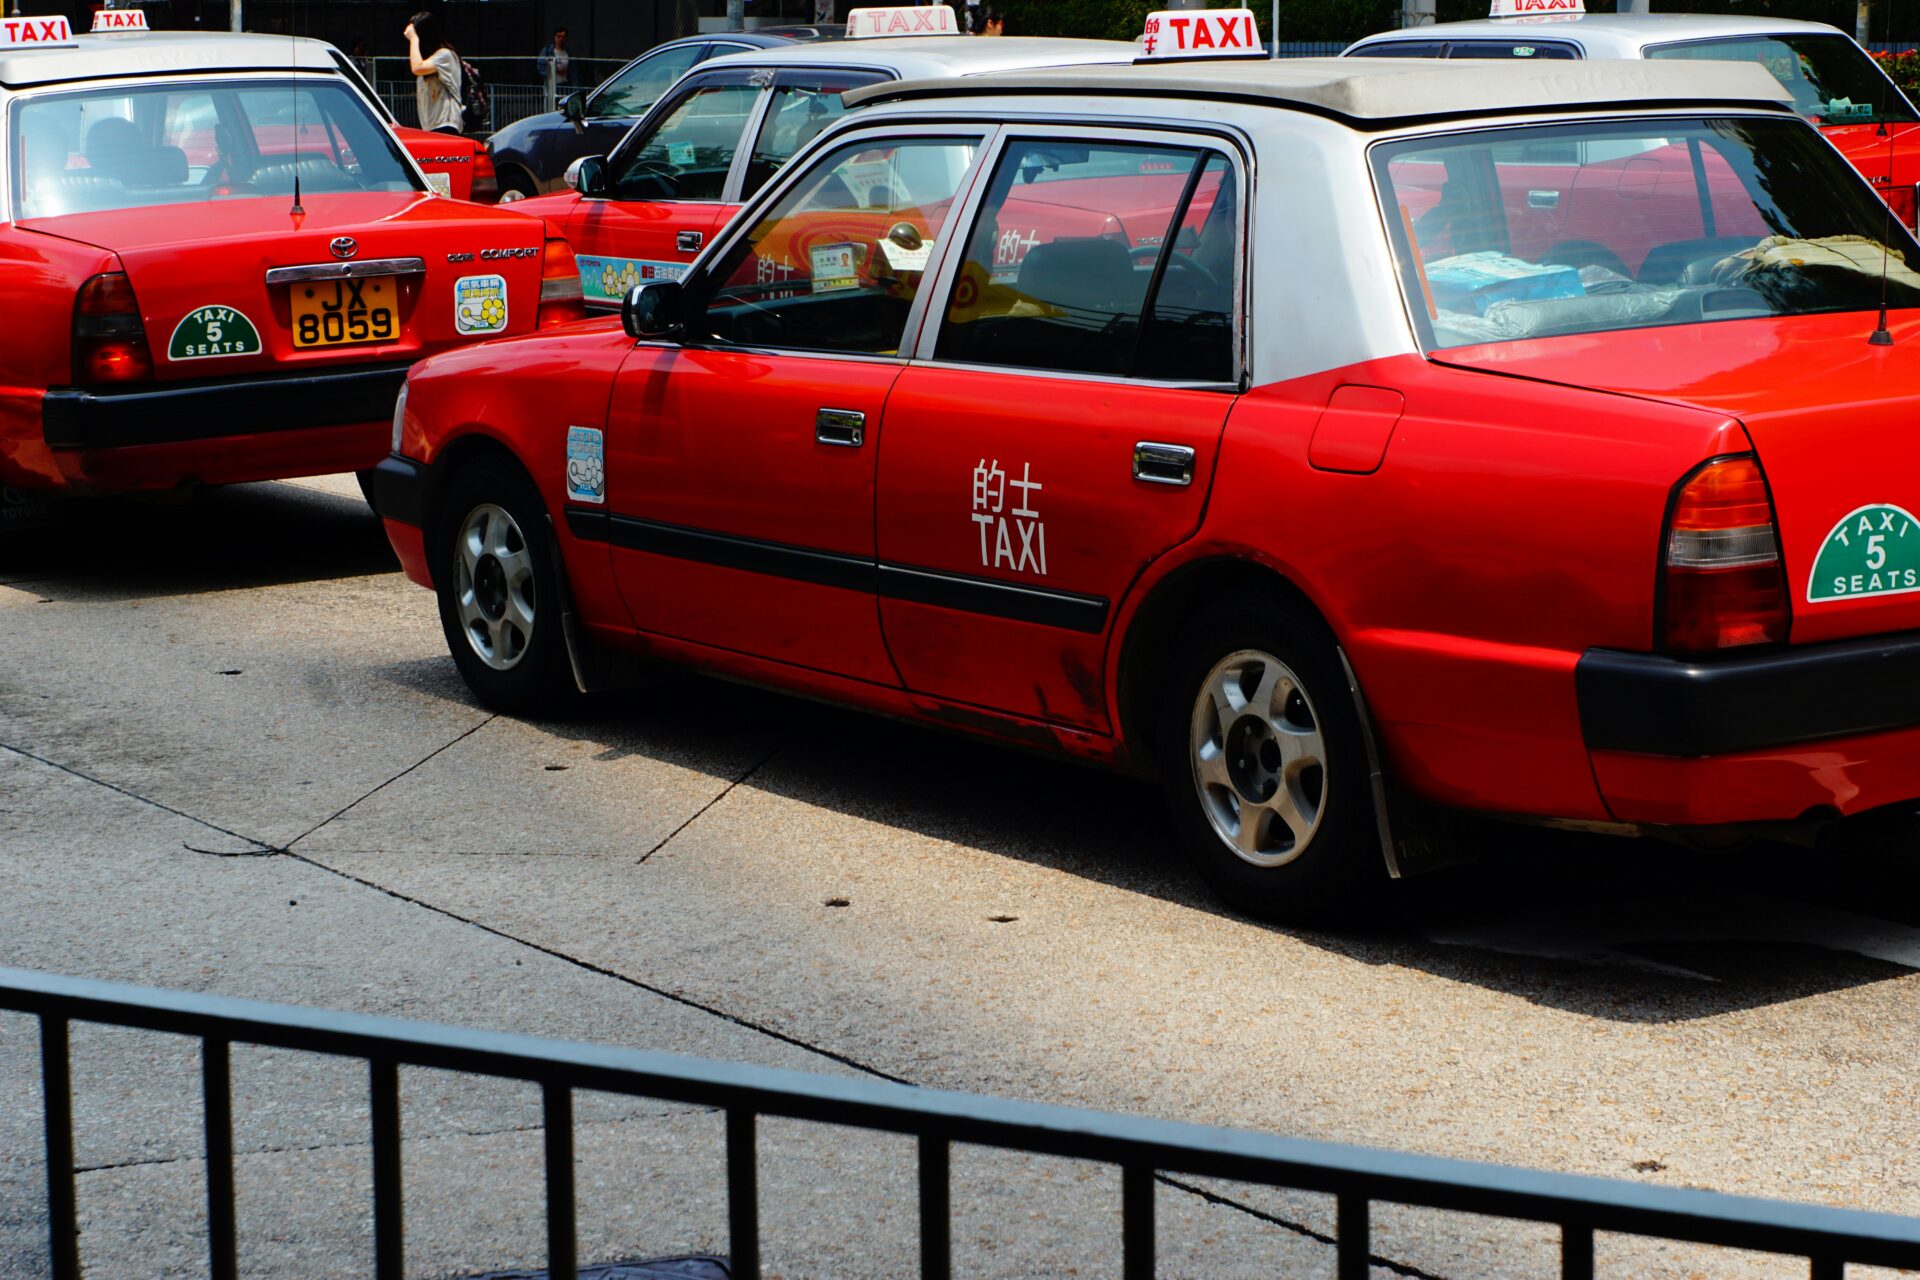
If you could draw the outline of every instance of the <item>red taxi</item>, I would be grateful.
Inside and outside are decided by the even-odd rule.
[[[581,316],[573,255],[534,218],[433,197],[395,140],[317,42],[225,35],[70,36],[62,19],[0,20],[0,90],[9,137],[0,228],[0,282],[11,308],[40,322],[22,328],[0,356],[0,483],[23,489],[136,490],[370,468],[383,455],[392,401],[411,361],[449,348]],[[46,22],[57,39],[24,39],[27,29]]]
[[[572,190],[517,202],[516,209],[545,216],[576,250],[587,306],[617,308],[627,289],[644,280],[677,278],[705,244],[806,142],[843,112],[843,92],[888,80],[975,76],[1013,69],[1132,61],[1137,47],[1123,42],[1019,37],[986,40],[950,34],[952,10],[934,7],[856,9],[845,42],[760,49],[708,59],[677,82],[608,157],[584,157],[568,169]]]
[[[425,174],[430,188],[439,195],[486,204],[498,203],[501,193],[493,160],[487,145],[473,138],[400,125],[387,106],[349,58],[329,43],[315,42],[325,49],[340,73],[354,84]]]
[[[1431,864],[1456,812],[1717,845],[1753,833],[1816,841],[1835,827],[1912,812],[1920,789],[1920,453],[1920,247],[1760,67],[1743,63],[1506,65],[1324,59],[1069,69],[872,87],[781,173],[685,275],[629,292],[622,333],[577,328],[428,359],[410,375],[375,501],[409,577],[434,589],[454,663],[487,706],[529,713],[605,683],[635,654],[1159,777],[1185,852],[1225,900],[1250,913],[1296,918],[1358,913],[1388,879]],[[1543,260],[1561,236],[1597,247],[1580,265]]]

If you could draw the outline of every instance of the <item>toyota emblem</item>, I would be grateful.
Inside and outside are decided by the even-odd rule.
[[[341,259],[352,259],[357,253],[358,248],[356,240],[348,236],[341,236],[333,239],[330,244],[330,250],[335,257]]]

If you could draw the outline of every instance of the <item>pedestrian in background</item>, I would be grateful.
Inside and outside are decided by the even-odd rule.
[[[416,102],[420,129],[459,134],[463,128],[461,63],[457,53],[445,40],[440,20],[436,15],[424,11],[414,14],[404,31],[408,44],[410,71],[416,78]]]
[[[376,61],[369,55],[365,37],[356,37],[352,42],[349,54],[350,60],[370,84],[376,79]]]
[[[540,52],[537,62],[539,79],[557,93],[562,93],[577,86],[577,75],[568,47],[569,31],[564,27],[559,27],[554,31],[552,39]]]
[[[1004,13],[997,8],[983,5],[976,10],[973,16],[976,35],[996,37],[1004,35]]]

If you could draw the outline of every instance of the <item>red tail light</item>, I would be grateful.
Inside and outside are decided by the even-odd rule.
[[[1916,187],[1910,183],[1881,189],[1896,219],[1909,229],[1917,228],[1916,217],[1920,215],[1920,209],[1917,210]]]
[[[582,289],[575,256],[567,242],[560,238],[549,238],[545,241],[542,262],[542,284],[537,322],[537,327],[546,327],[584,318],[585,312]]]
[[[73,319],[73,361],[75,382],[81,385],[151,380],[153,367],[139,309],[127,275],[114,271],[93,276],[83,284],[77,296]]]
[[[472,163],[472,181],[469,199],[474,202],[484,204],[497,204],[500,194],[496,172],[490,153],[484,146],[475,152]]]
[[[1664,541],[1660,633],[1664,648],[1675,653],[1696,654],[1750,645],[1783,643],[1789,633],[1790,611],[1771,498],[1757,462],[1751,455],[1719,459],[1702,465],[1683,481],[1674,498]]]

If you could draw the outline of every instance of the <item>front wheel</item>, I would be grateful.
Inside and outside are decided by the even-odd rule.
[[[550,713],[562,709],[575,691],[562,630],[563,594],[545,508],[535,487],[523,473],[502,461],[488,460],[457,473],[450,486],[435,542],[437,598],[446,639],[460,673],[481,702],[494,710],[515,714]]]
[[[1158,721],[1158,759],[1176,827],[1194,867],[1228,905],[1251,916],[1299,924],[1361,921],[1378,902],[1386,878],[1372,806],[1371,777],[1358,717],[1331,635],[1317,617],[1279,604],[1244,603],[1208,611],[1195,618],[1177,641]]]

